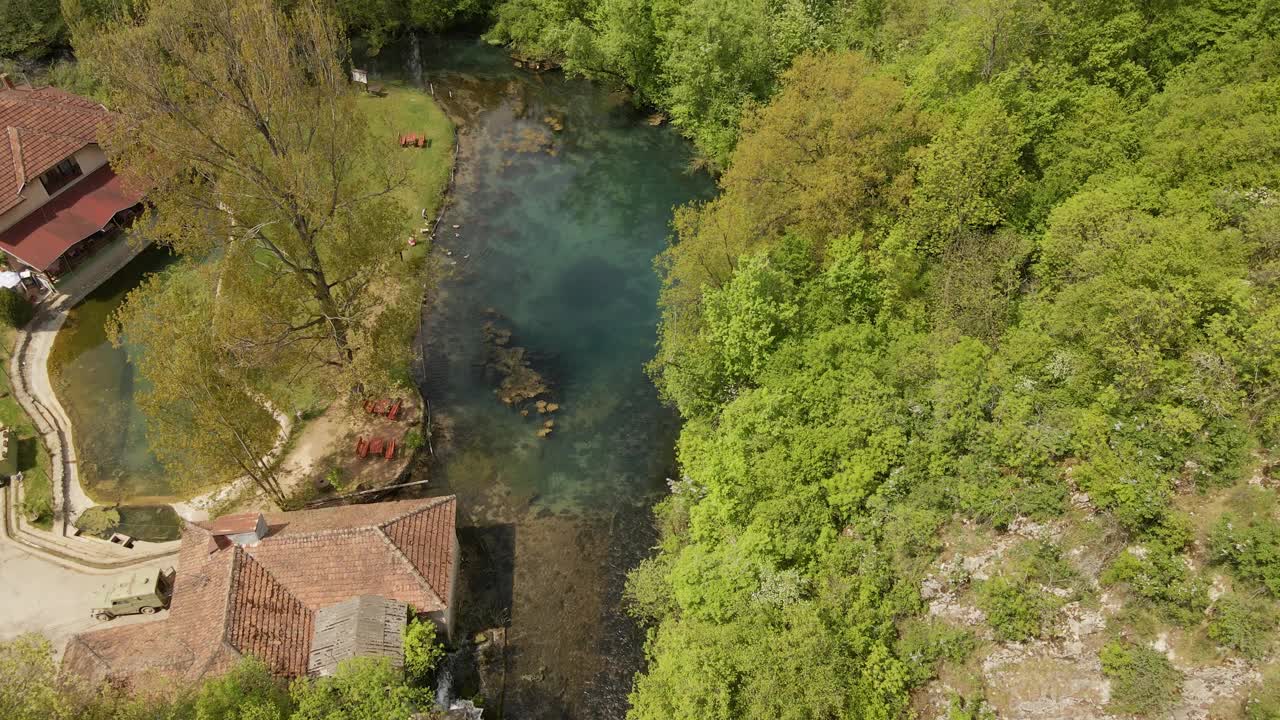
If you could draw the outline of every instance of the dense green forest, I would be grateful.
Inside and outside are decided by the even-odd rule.
[[[1111,711],[1158,715],[1176,704],[1183,672],[1147,644],[1172,631],[1206,656],[1250,657],[1267,681],[1230,712],[1280,717],[1279,689],[1270,682],[1280,556],[1270,449],[1280,428],[1277,388],[1280,307],[1276,304],[1280,246],[1280,6],[1273,2],[852,2],[600,0],[511,0],[497,7],[490,37],[560,59],[569,71],[624,82],[665,111],[722,173],[717,199],[677,211],[674,243],[661,259],[663,326],[652,376],[687,421],[678,445],[681,476],[657,514],[664,535],[658,554],[632,574],[628,591],[634,613],[650,624],[649,666],[632,693],[633,718],[894,718],[912,712],[912,697],[945,668],[953,717],[984,717],[988,691],[972,659],[997,642],[1058,637],[1063,606],[1099,607],[1101,595],[1117,596],[1096,661],[1111,684]],[[1015,542],[986,577],[938,577],[963,547],[994,545],[1019,521],[1055,528],[1044,539]],[[939,585],[981,610],[985,628],[938,618],[924,592]]]
[[[36,67],[49,58],[71,52],[71,34],[65,17],[84,15],[103,19],[142,5],[138,0],[0,0],[0,60],[17,61]],[[332,0],[332,7],[352,33],[366,38],[375,50],[392,37],[410,31],[437,32],[475,22],[483,23],[491,7],[491,0]],[[287,8],[299,5],[302,0],[282,0],[281,5]]]
[[[1177,700],[1182,672],[1146,644],[1171,631],[1208,655],[1269,658],[1280,577],[1280,531],[1270,470],[1280,419],[1278,400],[1280,213],[1280,6],[1273,2],[817,2],[698,0],[688,2],[511,0],[498,8],[493,36],[561,58],[568,69],[621,78],[664,109],[723,172],[717,199],[677,211],[675,240],[657,264],[665,281],[661,343],[651,374],[686,422],[678,447],[681,475],[657,514],[664,534],[658,554],[633,573],[628,590],[633,610],[650,625],[649,666],[632,693],[632,718],[894,718],[908,715],[913,694],[946,666],[955,717],[984,716],[982,673],[965,664],[986,644],[1055,636],[1059,611],[1069,602],[1097,608],[1104,593],[1122,601],[1107,617],[1101,672],[1111,681],[1111,710],[1159,715]],[[963,545],[998,545],[1012,525],[1029,522],[1055,528],[1045,539],[1014,544],[988,577],[935,577]],[[983,612],[985,627],[976,628],[931,614],[922,587],[939,582]],[[1238,713],[1277,718],[1276,687],[1268,686]]]

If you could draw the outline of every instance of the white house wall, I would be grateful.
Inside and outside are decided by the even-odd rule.
[[[45,192],[43,185],[38,178],[29,178],[20,195],[24,200],[12,209],[0,216],[0,232],[6,230],[48,202],[52,197]],[[59,190],[54,197],[81,182],[85,176],[107,164],[107,157],[96,143],[86,146],[73,154],[82,171],[82,175]]]

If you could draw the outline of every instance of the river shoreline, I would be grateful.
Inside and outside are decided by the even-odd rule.
[[[418,71],[457,127],[456,185],[438,225],[430,272],[439,273],[423,300],[417,380],[432,409],[434,455],[424,455],[412,476],[431,478],[431,485],[405,494],[457,494],[462,557],[458,623],[466,662],[453,662],[452,685],[458,697],[481,696],[487,709],[502,716],[526,718],[622,718],[634,675],[643,669],[643,631],[622,609],[626,573],[648,554],[656,539],[650,509],[662,497],[673,468],[678,419],[661,405],[643,369],[656,337],[658,281],[651,260],[665,245],[672,206],[711,194],[710,177],[685,174],[691,150],[673,130],[649,126],[645,114],[605,88],[553,72],[537,73],[517,68],[505,54],[468,37],[422,41],[416,64],[387,47],[369,66],[374,76],[395,82]],[[502,387],[504,372],[495,367],[494,347],[515,350],[548,389],[531,399]],[[533,400],[556,406],[553,433],[543,432],[548,415]]]

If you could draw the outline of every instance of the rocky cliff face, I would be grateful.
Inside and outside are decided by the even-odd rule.
[[[1245,486],[1208,493],[1189,493],[1179,500],[1197,525],[1186,559],[1181,560],[1209,604],[1193,614],[1174,619],[1134,589],[1144,578],[1121,581],[1105,570],[1125,555],[1144,561],[1151,551],[1142,544],[1125,544],[1122,533],[1080,493],[1073,497],[1073,510],[1061,519],[1041,524],[1020,517],[1002,533],[956,520],[948,529],[943,551],[919,586],[928,620],[952,631],[969,633],[973,651],[942,663],[937,676],[914,694],[917,717],[940,720],[995,717],[1034,720],[1109,720],[1139,716],[1195,720],[1226,718],[1272,718],[1258,698],[1264,678],[1271,675],[1278,658],[1269,619],[1246,631],[1256,634],[1256,649],[1246,652],[1226,645],[1214,619],[1222,619],[1223,604],[1234,594],[1261,597],[1265,590],[1243,586],[1225,567],[1212,563],[1205,535],[1227,509],[1252,500],[1265,483],[1258,476]],[[1151,650],[1166,659],[1176,682],[1166,689],[1168,696],[1139,712],[1118,698],[1116,672],[1106,670],[1101,659],[1109,642]],[[1019,637],[1010,637],[1008,622],[1013,610],[992,599],[992,584],[1013,583],[1041,599],[1035,627]],[[1047,547],[1060,562],[1055,578],[1027,571],[1028,560]]]

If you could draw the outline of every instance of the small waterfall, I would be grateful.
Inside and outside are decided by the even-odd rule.
[[[439,710],[449,710],[453,700],[453,688],[455,673],[465,652],[464,648],[446,654],[442,659],[436,673],[436,705]]]
[[[423,82],[423,74],[421,60],[420,39],[417,31],[410,33],[410,48],[408,61],[409,67],[409,73],[415,84],[421,86]]]
[[[468,647],[463,648],[447,654],[443,659],[436,676],[436,709],[440,711],[454,711],[457,717],[465,718],[465,720],[482,720],[483,710],[476,707],[472,701],[453,699],[453,685],[455,677],[455,673],[461,670],[460,663],[464,662],[468,653]]]
[[[447,667],[442,667],[437,674],[436,702],[438,709],[448,709],[451,700],[452,684],[453,679],[451,670]]]

